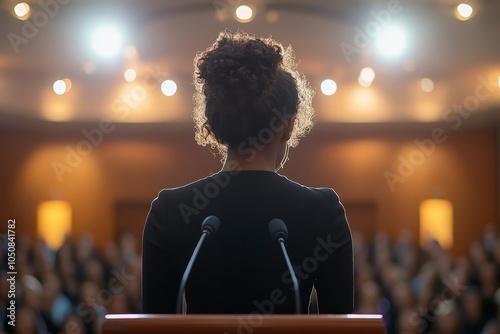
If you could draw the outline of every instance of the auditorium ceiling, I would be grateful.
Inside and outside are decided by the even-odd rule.
[[[498,115],[500,108],[500,0],[475,0],[458,7],[460,1],[444,0],[383,0],[290,1],[192,0],[147,0],[32,0],[18,6],[19,1],[8,0],[0,2],[0,120],[13,120],[53,122],[99,122],[106,119],[130,123],[168,123],[189,121],[191,113],[193,58],[197,52],[205,49],[222,29],[241,30],[261,36],[271,35],[285,45],[292,45],[299,63],[298,69],[306,75],[317,93],[314,103],[319,123],[419,122],[452,121],[455,117],[467,118],[472,114]],[[249,8],[237,10],[243,4],[253,10],[249,19],[243,18]]]

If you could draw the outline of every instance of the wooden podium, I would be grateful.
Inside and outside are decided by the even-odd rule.
[[[340,315],[266,315],[259,314],[226,315],[158,315],[136,314],[107,315],[102,328],[102,334],[113,334],[117,333],[128,334],[157,334],[161,333],[170,334],[324,334],[328,333],[353,334],[385,334],[385,327],[381,315],[360,315],[356,314]]]

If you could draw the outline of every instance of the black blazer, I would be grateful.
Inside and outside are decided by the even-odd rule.
[[[142,293],[144,313],[174,313],[180,280],[201,233],[201,223],[209,215],[216,215],[222,223],[217,233],[206,240],[193,267],[186,289],[187,313],[249,314],[253,312],[262,313],[294,313],[294,295],[291,281],[280,247],[269,235],[268,222],[276,217],[282,219],[287,226],[289,236],[286,245],[300,285],[303,312],[307,313],[313,283],[318,292],[319,313],[351,313],[353,309],[353,256],[351,235],[343,207],[334,191],[327,188],[309,188],[294,182],[276,173],[267,171],[234,171],[218,173],[182,187],[162,190],[153,202],[144,228],[143,243]]]

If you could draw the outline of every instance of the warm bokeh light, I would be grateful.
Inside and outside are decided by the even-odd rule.
[[[88,61],[84,63],[83,69],[86,74],[93,74],[95,72],[96,68],[96,67],[95,63],[91,61]]]
[[[124,77],[127,82],[131,82],[135,80],[137,75],[135,70],[128,68],[124,73]]]
[[[190,115],[186,111],[186,103],[184,94],[180,95],[181,89],[179,82],[165,83],[162,91],[160,83],[155,83],[147,73],[143,76],[137,67],[138,76],[135,81],[131,83],[121,80],[109,93],[111,104],[115,96],[120,96],[127,97],[130,104],[129,112],[120,113],[117,109],[109,108],[100,115],[113,119],[113,121],[121,123],[144,123],[167,122],[183,122],[190,121]],[[168,113],[157,112],[159,104],[165,103],[168,99]],[[165,95],[167,93],[172,95]]]
[[[51,249],[56,250],[60,248],[64,241],[66,235],[68,235],[71,231],[72,212],[70,204],[68,202],[60,200],[44,201],[38,205],[37,216],[37,226],[38,236],[44,240]]]
[[[66,86],[65,93],[70,91],[72,87],[72,81],[70,79],[66,78],[64,78],[63,81],[64,82]]]
[[[129,45],[125,48],[124,53],[127,59],[132,60],[138,58],[138,52],[135,46],[133,45]]]
[[[70,79],[66,78],[65,78],[61,80],[56,80],[53,85],[53,91],[58,95],[62,95],[65,93],[70,91],[72,87],[72,83]]]
[[[377,37],[376,42],[378,48],[380,52],[386,56],[391,57],[396,56],[402,53],[406,46],[406,40],[405,33],[399,28],[394,26],[390,26],[383,29]]]
[[[166,96],[172,96],[176,93],[177,89],[177,87],[176,83],[172,80],[165,80],[161,85],[161,89],[162,93]]]
[[[443,107],[440,101],[439,97],[427,95],[428,96],[423,96],[415,101],[409,108],[411,109],[411,114],[414,120],[418,122],[438,122],[443,120]]]
[[[500,76],[498,76],[498,85],[500,88]]]
[[[76,111],[79,107],[79,103],[77,102],[80,96],[76,86],[71,90],[75,91],[70,94],[59,95],[54,93],[53,89],[45,89],[42,97],[40,107],[40,116],[45,120],[53,122],[63,122],[73,120],[77,117]]]
[[[122,37],[118,29],[112,26],[104,26],[95,30],[92,36],[92,45],[95,52],[101,56],[107,58],[115,56],[120,50],[122,46]]]
[[[20,19],[26,19],[30,11],[30,8],[28,4],[24,2],[20,3],[18,3],[14,8],[14,12],[16,16]]]
[[[446,249],[450,249],[453,245],[453,207],[451,202],[447,200],[437,199],[428,199],[421,202],[419,211],[420,217],[420,242],[422,246],[425,246],[430,239],[438,241],[441,246]]]
[[[417,100],[412,106],[412,115],[415,121],[422,122],[439,122],[443,117],[442,108],[444,107],[439,103],[439,99],[433,96],[432,98],[428,97],[429,98],[422,98]]]
[[[363,115],[366,117],[360,117],[360,122],[363,118],[363,121],[373,121],[380,117],[384,116],[380,113],[381,109],[381,102],[382,96],[379,91],[372,89],[359,88],[351,90],[348,100],[352,109],[355,110],[358,115]],[[355,117],[354,113],[351,113],[352,117]]]
[[[372,68],[368,67],[364,67],[360,72],[360,74],[358,78],[358,82],[361,86],[365,87],[369,87],[372,83],[375,77],[375,72]]]
[[[375,72],[372,68],[368,67],[364,67],[360,72],[360,77],[365,81],[373,81],[375,77]]]
[[[328,95],[329,96],[334,94],[337,90],[337,85],[335,81],[330,79],[325,79],[321,84],[321,90],[324,95]]]
[[[434,83],[431,79],[427,78],[423,78],[420,83],[421,87],[421,89],[425,92],[429,93],[433,91],[434,89]]]
[[[473,12],[473,8],[470,5],[463,3],[459,5],[458,5],[456,10],[457,18],[461,20],[468,20],[471,16]]]
[[[363,87],[367,88],[371,86],[372,82],[373,81],[366,81],[364,80],[360,77],[358,77],[358,83]]]
[[[266,18],[269,23],[276,23],[279,19],[279,13],[275,10],[268,10],[266,13]]]
[[[247,22],[251,20],[252,19],[253,11],[249,6],[245,5],[240,5],[242,6],[237,7],[236,12],[235,11],[237,19],[242,22]]]
[[[63,80],[58,80],[54,82],[53,86],[53,90],[57,95],[61,95],[65,93],[67,89],[67,86],[65,81]]]

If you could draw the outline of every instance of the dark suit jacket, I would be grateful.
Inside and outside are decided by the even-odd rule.
[[[201,223],[209,215],[216,215],[222,223],[217,233],[206,240],[193,267],[186,289],[187,313],[294,313],[294,296],[291,280],[280,247],[269,235],[268,222],[276,217],[286,222],[289,236],[286,245],[299,282],[303,312],[307,313],[313,283],[318,292],[319,313],[351,313],[353,309],[353,259],[351,234],[343,208],[334,190],[326,188],[309,188],[294,182],[276,173],[267,171],[236,171],[232,172],[220,172],[182,187],[162,190],[153,202],[144,228],[143,245],[143,268],[142,281],[143,313],[174,313],[179,283],[191,255],[201,235]]]

